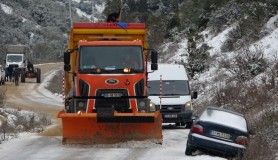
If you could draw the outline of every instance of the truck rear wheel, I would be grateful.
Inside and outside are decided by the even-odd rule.
[[[18,86],[19,84],[19,79],[18,75],[15,75],[14,78],[15,85]]]
[[[40,68],[37,68],[37,76],[36,74],[37,78],[37,82],[36,80],[37,83],[41,83],[41,72]]]

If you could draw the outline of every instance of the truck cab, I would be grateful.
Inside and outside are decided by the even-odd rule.
[[[84,97],[88,96],[105,97],[108,99],[98,99],[98,98],[87,101],[88,100],[77,100],[78,102],[82,101],[84,102],[82,107],[74,109],[70,108],[71,113],[77,110],[88,112],[96,112],[102,108],[110,106],[118,112],[130,113],[144,110],[147,111],[146,105],[150,105],[149,99],[145,98],[139,98],[146,96],[146,74],[145,57],[143,53],[143,44],[141,40],[127,41],[84,41],[80,40],[78,44],[79,46],[77,58],[75,81],[76,83],[73,89],[73,96],[80,96]],[[131,96],[138,97],[139,99],[131,98],[133,99],[114,99],[112,98],[122,97],[125,96]]]
[[[6,58],[6,63],[5,67],[7,68],[7,67],[11,66],[19,68],[26,68],[26,61],[25,54],[17,53],[7,53]]]
[[[192,121],[192,115],[193,109],[191,99],[193,98],[197,98],[197,95],[191,96],[191,93],[189,85],[189,80],[185,69],[183,65],[173,64],[164,64],[160,63],[158,66],[158,70],[149,73],[148,80],[148,91],[149,97],[154,104],[159,108],[163,119],[163,123],[176,123],[176,125],[186,125],[187,128],[191,127]]]
[[[152,139],[162,144],[162,120],[160,111],[156,110],[155,106],[148,97],[147,90],[147,64],[151,63],[152,70],[157,70],[157,52],[153,49],[148,48],[147,39],[147,29],[144,23],[107,23],[74,23],[70,33],[67,50],[64,54],[64,82],[65,110],[58,113],[58,117],[62,119],[63,135],[63,143],[82,143],[86,144],[99,143],[108,143],[121,142],[131,140],[141,140]]]

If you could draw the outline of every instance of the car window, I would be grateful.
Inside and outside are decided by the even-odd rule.
[[[202,113],[202,114],[199,119],[202,121],[210,122],[234,128],[244,132],[247,132],[247,126],[245,118],[239,115],[232,113],[220,110],[209,108]]]

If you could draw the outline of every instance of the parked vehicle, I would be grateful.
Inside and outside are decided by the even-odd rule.
[[[26,67],[26,56],[25,54],[27,50],[27,47],[24,45],[8,45],[7,48],[7,50],[5,62],[5,73],[7,78],[11,81],[15,82],[15,85],[18,85],[19,78],[20,74]]]
[[[186,155],[192,155],[193,151],[200,150],[210,152],[214,154],[220,154],[224,156],[242,156],[246,148],[248,142],[249,136],[249,132],[248,132],[246,120],[243,115],[232,111],[227,110],[214,107],[208,107],[201,115],[193,124],[188,137],[187,144],[185,152]]]
[[[154,104],[159,108],[163,118],[163,123],[175,123],[179,126],[180,125],[184,126],[185,125],[190,129],[192,122],[192,113],[193,109],[191,99],[193,98],[197,98],[197,91],[192,97],[190,90],[188,77],[185,69],[183,65],[175,64],[164,64],[160,63],[158,66],[158,70],[149,73],[148,85],[148,89],[149,97]]]
[[[7,69],[10,65],[13,68],[17,67],[17,68],[21,69],[26,68],[27,64],[26,61],[26,57],[25,53],[27,52],[27,46],[23,45],[8,45],[7,48],[7,50],[5,62],[5,66]]]

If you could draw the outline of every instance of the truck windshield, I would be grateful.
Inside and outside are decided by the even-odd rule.
[[[7,55],[7,62],[22,62],[23,61],[23,57],[20,55]]]
[[[134,72],[143,72],[143,59],[142,48],[138,46],[88,46],[90,47],[85,46],[87,47],[82,47],[80,50],[80,71],[93,71],[97,69],[101,69],[101,72],[112,73],[122,72],[124,68],[129,68]]]
[[[166,81],[164,80],[161,84],[160,80],[155,80],[153,81],[149,81],[148,84],[149,89],[148,90],[150,96],[159,95],[160,95],[160,84],[162,87],[162,96],[180,95],[189,95],[190,93],[189,89],[189,85],[188,81],[182,80],[170,80]]]

